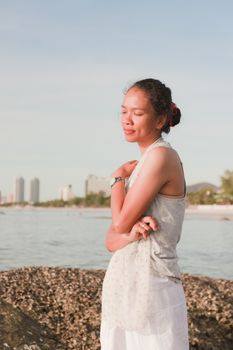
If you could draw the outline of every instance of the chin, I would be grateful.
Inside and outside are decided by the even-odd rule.
[[[137,141],[136,137],[131,137],[133,136],[130,137],[129,135],[125,135],[125,140],[128,142],[132,143],[137,142]]]

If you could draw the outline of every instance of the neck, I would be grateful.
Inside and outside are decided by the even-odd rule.
[[[154,138],[149,140],[143,141],[138,142],[139,150],[140,148],[140,153],[143,154],[148,147],[153,143],[157,141],[161,136],[161,134],[154,137]]]

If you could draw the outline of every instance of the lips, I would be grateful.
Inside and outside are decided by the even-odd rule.
[[[131,129],[124,129],[124,133],[127,135],[130,135],[134,133],[135,131]]]

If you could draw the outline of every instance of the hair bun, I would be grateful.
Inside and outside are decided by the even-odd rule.
[[[176,104],[172,102],[171,109],[171,114],[169,124],[170,127],[174,127],[175,125],[179,124],[181,117],[181,113],[180,109],[176,106]]]

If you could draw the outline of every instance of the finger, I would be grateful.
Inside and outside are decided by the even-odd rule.
[[[135,168],[138,162],[137,160],[133,160],[128,162],[128,166],[131,168]]]
[[[150,231],[146,230],[141,226],[140,225],[137,229],[137,231],[145,240],[147,238],[151,230],[150,228]]]
[[[149,233],[148,232],[144,232],[143,237],[145,239],[147,239],[149,235]]]
[[[144,231],[138,231],[138,234],[142,237],[140,238],[147,239],[148,235],[148,233]]]
[[[141,240],[143,237],[144,239],[143,234],[141,234],[138,230],[136,234],[138,240]]]
[[[144,228],[140,227],[138,227],[137,230],[138,233],[142,235],[144,235],[146,232]]]
[[[151,229],[150,225],[149,224],[142,221],[139,222],[140,227],[146,231],[150,231]]]
[[[136,228],[135,226],[136,233],[140,240],[142,237],[143,239],[147,239],[149,232],[142,227],[140,222],[138,222]]]
[[[146,216],[142,218],[141,221],[147,224],[155,231],[159,230],[160,228],[158,223],[155,218],[154,218],[150,216]]]

